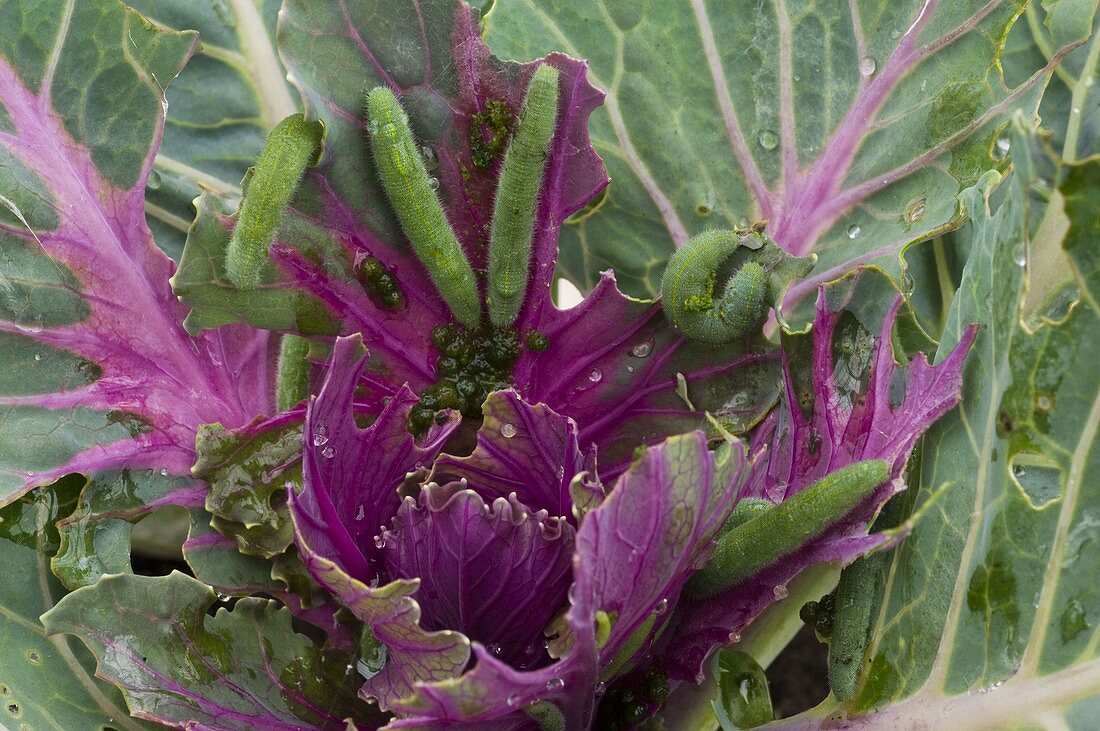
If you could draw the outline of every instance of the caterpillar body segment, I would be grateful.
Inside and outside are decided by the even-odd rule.
[[[762,323],[768,312],[770,288],[768,272],[758,263],[750,261],[743,264],[726,283],[720,296],[715,296],[718,267],[741,245],[742,232],[726,230],[705,231],[694,237],[671,257],[662,279],[662,306],[668,320],[688,338],[714,344],[726,344],[743,338]]]
[[[307,122],[302,114],[294,114],[281,121],[270,133],[256,164],[250,172],[244,197],[241,202],[237,221],[226,252],[226,275],[234,286],[242,290],[253,290],[259,285],[261,269],[267,260],[270,246],[281,219],[283,211],[295,193],[307,167],[316,163],[320,154],[324,128],[322,122]]]
[[[711,562],[691,577],[685,588],[688,595],[697,598],[708,598],[728,590],[775,562],[779,558],[798,550],[845,516],[889,478],[889,466],[882,460],[867,460],[844,467],[829,474],[806,489],[721,535]]]
[[[407,117],[399,101],[389,88],[381,86],[369,91],[366,101],[369,134],[375,163],[383,188],[396,214],[402,229],[442,297],[457,320],[468,328],[477,329],[481,318],[480,297],[474,272],[448,220],[412,134]]]
[[[308,360],[309,341],[292,333],[282,336],[276,374],[276,404],[278,411],[283,412],[309,398],[310,392],[310,364]]]
[[[491,229],[488,271],[488,309],[491,322],[499,329],[513,325],[523,304],[528,283],[536,214],[547,161],[547,154],[554,134],[557,118],[559,71],[545,63],[537,68],[529,83],[522,112],[512,139],[507,148],[501,167]]]

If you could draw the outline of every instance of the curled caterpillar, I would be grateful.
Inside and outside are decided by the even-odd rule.
[[[306,168],[316,163],[320,154],[324,128],[322,122],[307,122],[302,114],[294,114],[284,119],[271,131],[256,163],[246,180],[246,189],[240,205],[237,222],[227,248],[225,265],[227,278],[239,290],[254,290],[260,283],[262,266],[267,262],[269,248],[285,208],[297,189]]]
[[[408,118],[395,95],[389,88],[381,86],[370,90],[366,99],[369,133],[376,168],[384,190],[396,214],[402,229],[446,304],[457,320],[470,329],[478,328],[481,316],[480,298],[474,272],[445,214],[410,129]]]
[[[498,328],[510,327],[518,315],[526,294],[533,241],[533,226],[547,161],[547,153],[552,140],[557,118],[559,72],[545,63],[537,68],[528,86],[523,109],[501,167],[494,208],[490,241],[488,275],[488,309],[491,322]]]
[[[668,320],[688,338],[714,344],[723,344],[736,341],[760,326],[768,312],[769,280],[766,270],[756,262],[745,262],[728,281],[719,297],[715,294],[718,267],[741,245],[742,232],[727,230],[706,231],[694,237],[671,257],[662,279],[662,306]]]
[[[685,588],[689,596],[706,599],[730,589],[780,558],[799,549],[845,516],[889,478],[889,466],[882,460],[867,460],[844,467],[829,474],[804,490],[772,508],[765,510],[738,526],[721,534],[711,562],[691,577]]]

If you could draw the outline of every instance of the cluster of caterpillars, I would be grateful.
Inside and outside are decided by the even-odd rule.
[[[518,333],[511,332],[527,296],[537,211],[550,149],[558,119],[559,71],[544,63],[531,75],[521,112],[500,164],[490,235],[484,300],[479,290],[479,282],[444,209],[400,101],[388,86],[376,86],[366,94],[365,107],[370,145],[379,181],[404,233],[454,319],[470,333],[468,338],[452,334],[441,339],[469,342],[475,353],[459,360],[458,375],[441,373],[441,380],[422,395],[428,400],[415,416],[417,430],[425,429],[436,409],[456,408],[475,416],[486,388],[508,383],[512,363],[518,355]],[[710,343],[733,343],[758,328],[768,310],[769,276],[759,263],[748,261],[727,281],[720,295],[715,295],[717,271],[751,232],[722,230],[700,233],[671,258],[662,281],[663,309],[671,323],[689,338]],[[296,113],[273,129],[255,167],[245,179],[244,195],[227,251],[226,275],[238,290],[256,289],[283,211],[293,196],[307,167],[316,163],[322,149],[323,125]],[[391,308],[404,302],[399,286],[381,263],[369,257],[364,265],[367,291],[380,306]]]

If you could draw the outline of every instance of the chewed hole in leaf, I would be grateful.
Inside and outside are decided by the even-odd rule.
[[[1023,492],[1031,504],[1036,508],[1040,508],[1061,497],[1063,480],[1063,470],[1047,456],[1030,452],[1022,452],[1012,456],[1009,466],[1010,474],[1013,481]]]

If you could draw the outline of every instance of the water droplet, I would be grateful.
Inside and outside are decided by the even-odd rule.
[[[1018,478],[1026,476],[1027,472],[1026,468],[1021,464],[1014,464],[1012,468],[1014,476]]]
[[[733,632],[728,635],[728,643],[733,644],[739,643],[742,638],[740,632]]]
[[[232,597],[228,594],[223,593],[219,593],[216,595],[219,602],[225,603],[229,602]]]
[[[420,152],[426,168],[430,171],[435,170],[438,166],[438,157],[433,148],[427,145],[420,146]]]
[[[507,699],[507,704],[511,707],[515,707],[519,705],[521,701],[521,697],[517,694],[511,694]]]
[[[667,612],[669,604],[669,600],[667,598],[663,598],[658,603],[653,610],[653,614],[659,616]]]
[[[788,595],[788,590],[786,586],[782,585],[777,585],[773,587],[773,594],[776,600],[781,600],[785,599]]]
[[[159,470],[159,474],[163,477],[167,477],[170,471],[166,468],[162,468]]]
[[[874,74],[877,68],[877,61],[872,57],[866,56],[859,60],[859,71],[862,76],[868,77]]]
[[[1053,407],[1052,401],[1048,395],[1044,394],[1039,394],[1036,398],[1036,404],[1039,409],[1043,411],[1050,411]]]
[[[513,424],[509,423],[504,423],[500,428],[501,435],[506,438],[511,438],[515,436],[517,432],[516,428]]]
[[[589,373],[588,380],[594,383],[598,383],[602,378],[602,372],[599,368],[595,368]]]
[[[362,505],[360,505],[356,513],[355,518],[356,521],[362,521],[365,517],[365,507]]]
[[[162,180],[160,173],[154,170],[150,174],[147,183],[147,188],[151,190],[156,190],[160,188]]]
[[[384,538],[380,536],[374,536],[374,543],[377,549],[381,549],[385,548],[386,543]]]
[[[324,458],[329,459],[333,458],[335,455],[335,449],[331,446],[327,446],[322,449],[321,453]]]
[[[853,224],[847,230],[847,235],[849,239],[855,239],[860,236],[862,230],[859,225]]]
[[[439,189],[439,180],[434,177],[429,177],[428,183],[430,188],[434,191]]]
[[[1003,160],[1010,150],[1011,146],[1011,142],[1009,136],[1007,135],[1002,136],[996,140],[994,157],[998,160]]]
[[[496,643],[491,643],[486,647],[490,653],[495,656],[500,656],[503,650],[500,644]]]
[[[546,682],[546,689],[550,692],[556,692],[562,690],[566,684],[563,678],[552,678]]]
[[[324,446],[329,440],[327,426],[322,424],[314,428],[312,440],[314,446]]]
[[[638,358],[644,358],[649,356],[652,352],[655,341],[653,337],[649,337],[644,341],[634,346],[631,350],[631,355]]]
[[[596,697],[601,697],[606,694],[607,688],[607,682],[601,681],[596,685],[595,691]]]
[[[35,361],[41,361],[43,356],[39,353],[35,353],[33,357]]]
[[[758,136],[758,141],[761,147],[768,151],[773,150],[778,146],[779,138],[775,132],[771,130],[762,130]]]
[[[1026,247],[1024,243],[1022,243],[1015,247],[1013,254],[1015,262],[1017,266],[1023,267],[1027,264]]]

